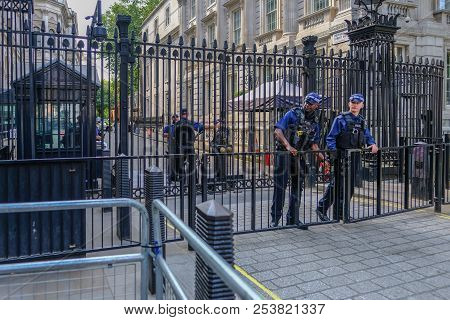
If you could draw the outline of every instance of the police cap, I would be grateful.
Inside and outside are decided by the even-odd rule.
[[[363,103],[365,102],[364,96],[362,94],[356,93],[358,94],[353,94],[349,99],[350,102]]]
[[[322,96],[319,94],[315,92],[310,92],[305,98],[305,102],[309,104],[321,104],[322,100]]]

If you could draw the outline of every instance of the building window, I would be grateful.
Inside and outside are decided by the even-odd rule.
[[[165,26],[167,27],[170,23],[170,7],[167,7],[165,11]]]
[[[159,33],[158,26],[159,24],[158,19],[157,17],[154,21],[154,32],[155,36]]]
[[[266,32],[270,32],[276,29],[277,27],[277,0],[266,0]]]
[[[35,40],[35,43],[37,47],[41,47],[42,45],[43,36],[39,27],[34,27],[34,34],[33,36]]]
[[[216,36],[215,33],[215,24],[212,24],[208,26],[207,31],[208,43],[210,48],[213,48],[213,44]]]
[[[232,41],[236,44],[240,44],[241,40],[241,9],[237,9],[239,10],[235,10],[232,15],[233,31],[233,37]]]
[[[450,0],[438,0],[438,10],[450,10]]]
[[[339,0],[338,5],[339,12],[347,10],[351,8],[352,4],[352,0]]]
[[[207,0],[207,5],[208,7],[216,2],[216,0]]]
[[[191,0],[191,18],[195,18],[196,16],[196,0]]]
[[[307,3],[307,14],[311,14],[321,10],[325,8],[329,7],[329,0],[308,0]]]
[[[450,106],[450,51],[447,51],[447,71],[446,88],[446,102],[447,106]]]
[[[402,61],[405,62],[408,55],[408,46],[398,45],[396,45],[394,51],[395,49],[395,53],[396,59],[399,59],[401,56]]]

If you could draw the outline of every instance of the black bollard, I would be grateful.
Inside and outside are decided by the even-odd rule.
[[[196,230],[199,236],[206,242],[232,266],[234,262],[233,231],[232,212],[225,208],[214,200],[210,200],[197,206],[197,217]],[[197,253],[196,260],[195,285],[195,300],[230,300],[235,299],[234,293],[225,284],[213,270],[207,266],[201,257]]]

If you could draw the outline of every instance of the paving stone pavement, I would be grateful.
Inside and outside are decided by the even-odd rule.
[[[307,230],[290,229],[239,235],[235,237],[235,262],[265,286],[283,299],[450,299],[450,206],[443,206],[443,214],[435,214],[431,208],[352,224],[337,224],[311,227]],[[168,246],[167,257],[169,264],[174,270],[191,296],[194,291],[193,279],[195,254],[187,252],[185,243],[173,243]]]

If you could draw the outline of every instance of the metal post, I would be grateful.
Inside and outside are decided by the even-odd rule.
[[[197,208],[198,213],[197,218],[197,234],[221,256],[232,266],[234,262],[233,231],[233,226],[232,219],[233,213],[225,208],[213,199],[198,205]],[[195,298],[199,300],[215,300],[220,299],[230,300],[235,299],[235,295],[213,270],[206,263],[198,253],[196,257],[195,282]]]
[[[208,166],[207,162],[208,160],[208,156],[206,153],[202,155],[201,172],[201,177],[202,197],[202,202],[208,201],[207,200],[208,185],[207,170]]]
[[[197,191],[196,188],[196,168],[195,161],[196,157],[194,153],[190,153],[188,156],[188,171],[187,176],[188,180],[188,223],[189,227],[195,231],[195,200]]]
[[[398,174],[398,176],[399,182],[402,183],[404,182],[404,174],[403,170],[405,165],[405,148],[402,147],[405,147],[407,145],[406,142],[406,138],[404,137],[399,137],[399,147],[400,145],[399,154]]]
[[[426,197],[430,205],[433,205],[435,201],[434,200],[434,195],[435,187],[432,182],[432,179],[437,176],[436,173],[436,162],[438,145],[431,145],[431,147],[427,147],[427,152],[428,162],[430,166],[430,167],[429,171],[425,170],[424,171],[424,175],[426,176],[425,181],[425,186],[427,193]]]
[[[163,276],[158,263],[155,264],[161,254],[162,240],[162,236],[160,228],[153,228],[153,235],[154,239],[153,240],[152,247],[154,258],[152,262],[155,266],[155,284],[156,300],[163,300],[164,291],[163,284]],[[154,206],[155,210],[152,209],[153,214],[151,219],[153,223],[153,226],[159,225],[161,224],[159,210]]]
[[[331,196],[333,200],[333,220],[336,221],[340,221],[340,217],[342,214],[342,208],[340,198],[340,193],[342,182],[342,164],[341,159],[337,158],[333,160],[334,176],[334,186],[333,191]]]
[[[131,16],[118,15],[116,24],[119,30],[119,34],[120,38],[119,41],[120,63],[120,137],[120,142],[119,153],[126,155],[128,155],[128,85],[129,71],[128,66],[130,59],[130,53],[129,26],[131,22]]]
[[[163,200],[164,194],[164,175],[162,170],[157,167],[153,166],[149,169],[145,170],[144,178],[145,198],[145,206],[150,215],[153,216],[153,212],[152,212],[154,200]],[[149,267],[150,273],[150,277],[148,285],[150,292],[154,294],[156,290],[155,285],[155,275],[153,261],[151,261]],[[163,243],[165,239],[165,223],[164,216],[160,214],[160,223],[161,242]],[[154,227],[151,219],[148,227],[150,236],[150,245],[155,243]],[[164,247],[163,252],[164,254]]]
[[[25,159],[34,159],[36,156],[35,133],[35,118],[36,112],[35,108],[37,106],[34,87],[35,87],[34,80],[34,69],[35,71],[33,60],[34,59],[32,42],[33,36],[33,16],[34,12],[32,1],[30,1],[28,9],[28,36],[29,46],[28,50],[29,68],[29,100],[28,111],[24,111],[24,120],[25,124],[24,129],[24,133],[26,140],[29,144],[24,148],[23,157]]]
[[[377,215],[381,215],[381,197],[382,177],[382,151],[378,151],[377,156],[377,170],[376,174],[377,180],[377,192],[376,209],[376,213]]]
[[[303,98],[308,94],[306,93],[316,90],[316,74],[317,68],[316,70],[317,65],[316,58],[316,44],[318,40],[318,36],[308,36],[301,39],[304,46],[303,50],[303,54],[305,57],[304,69],[303,80]]]
[[[445,193],[445,189],[450,189],[450,134],[445,134],[445,152],[444,156],[445,166],[444,181],[445,181],[444,185],[445,185],[444,191]]]
[[[343,164],[344,175],[342,180],[343,184],[343,209],[342,220],[347,224],[350,220],[350,213],[351,191],[351,185],[352,173],[350,169],[351,167],[351,158],[352,154],[351,151],[345,151],[344,155]],[[336,190],[338,196],[341,191]],[[339,196],[336,201],[340,201]]]
[[[118,28],[120,37],[119,41],[120,63],[120,130],[119,153],[126,156],[128,155],[128,65],[130,58],[130,44],[128,30],[131,20],[131,16],[118,15],[116,24]],[[121,190],[129,194],[118,194],[121,197],[131,196],[128,174],[129,176],[127,160],[120,160],[119,163],[120,172],[117,172],[117,177],[118,181],[124,182],[124,186],[128,186],[128,190],[123,189]],[[128,208],[119,208],[118,212],[121,219],[120,228],[118,230],[122,239],[128,236],[130,231],[129,210]],[[127,165],[126,170],[122,167],[125,161]]]
[[[406,147],[404,151],[404,162],[405,166],[404,173],[404,201],[404,210],[409,209],[410,197],[410,148]]]
[[[435,182],[435,193],[434,210],[437,214],[442,212],[443,194],[443,181],[442,177],[444,172],[444,166],[443,159],[444,147],[442,143],[440,143],[435,145],[435,174],[434,178]]]
[[[130,182],[128,176],[129,169],[128,162],[129,161],[124,155],[120,155],[116,163],[116,196],[120,198],[131,198]],[[131,229],[130,212],[129,208],[123,207],[117,209],[117,235],[120,239],[125,240],[130,240]]]

